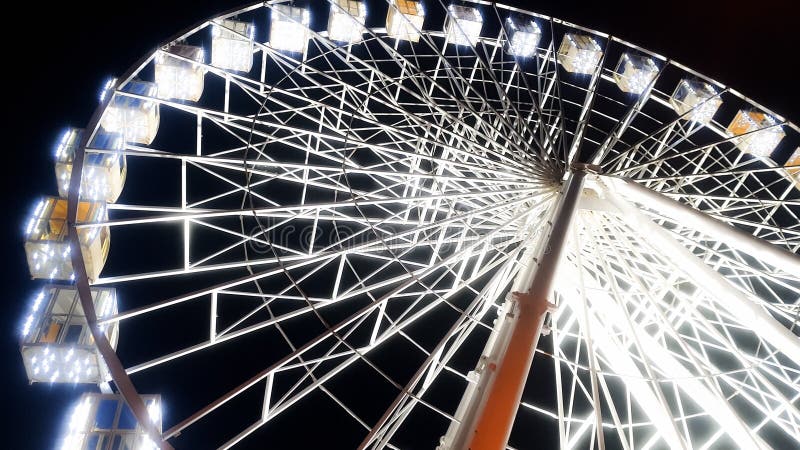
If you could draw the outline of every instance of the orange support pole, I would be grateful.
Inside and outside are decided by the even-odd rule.
[[[578,171],[571,174],[565,185],[546,244],[538,258],[538,265],[526,293],[512,293],[515,301],[513,328],[508,344],[497,367],[490,366],[487,370],[495,372],[471,424],[462,431],[470,434],[466,448],[470,450],[501,450],[506,447],[525,385],[548,308],[548,299],[566,240],[583,183],[584,172]]]

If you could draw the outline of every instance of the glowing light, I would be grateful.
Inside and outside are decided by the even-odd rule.
[[[34,318],[34,316],[32,315],[28,315],[23,326],[23,328],[22,333],[23,337],[27,336],[30,331]],[[35,357],[33,361],[35,364]]]
[[[148,414],[150,418],[153,423],[159,423],[161,419],[161,409],[159,403],[154,401],[147,406]]]
[[[579,34],[567,33],[563,39],[558,52],[558,60],[567,72],[582,74],[592,74],[598,65],[603,53],[601,47],[591,36]]]
[[[614,73],[614,78],[621,91],[636,94],[642,94],[652,82],[658,74],[659,70],[652,58],[628,53],[624,53],[621,58]]]
[[[56,146],[55,157],[56,155],[56,161],[63,162],[71,161],[82,136],[83,130],[75,128],[71,128],[63,133]]]
[[[248,72],[252,69],[253,61],[254,43],[252,39],[254,26],[250,23],[231,20],[223,20],[212,25],[212,39],[211,62],[213,66],[233,71]]]
[[[34,212],[34,216],[39,216],[43,209],[45,204],[45,202],[44,200],[40,200]]]
[[[274,5],[272,9],[270,36],[270,45],[274,48],[281,51],[293,53],[305,53],[308,44],[310,16],[308,9],[283,5]]]
[[[89,415],[91,408],[91,401],[89,397],[84,397],[74,409],[69,422],[67,435],[62,445],[61,450],[74,450],[82,447],[86,426],[89,420]]]
[[[677,86],[670,99],[670,103],[677,113],[683,115],[692,112],[687,115],[687,119],[693,121],[703,124],[709,124],[722,104],[722,101],[714,87],[707,83],[697,80],[684,79]]]
[[[418,42],[420,38],[420,31],[424,25],[425,12],[421,2],[413,0],[392,0],[389,6],[386,23],[387,34],[396,39],[414,42]]]
[[[364,2],[353,0],[332,0],[330,8],[330,13],[328,23],[328,36],[332,41],[351,43],[361,40],[362,35],[365,30],[366,8]]]
[[[541,31],[538,25],[532,20],[525,20],[512,17],[508,17],[506,21],[505,30],[508,41],[506,51],[511,54],[521,57],[530,57],[534,55],[541,39]]]
[[[44,299],[44,292],[39,292],[39,293],[36,298],[32,307],[32,309],[35,313],[39,308],[43,299]]]
[[[35,218],[31,218],[28,223],[26,227],[26,233],[25,231],[26,236],[31,234],[31,233],[33,230],[36,223],[36,219]]]
[[[777,121],[772,117],[763,113],[754,111],[740,110],[727,128],[727,131],[730,136],[743,136],[732,140],[739,148],[743,152],[762,158],[769,157],[776,148],[785,135],[781,126],[777,126]]]
[[[475,46],[479,40],[483,22],[483,18],[480,12],[477,8],[457,5],[448,5],[448,13],[445,25],[445,30],[448,40],[453,43],[459,45],[468,45]]]
[[[184,45],[173,45],[169,49],[160,51],[155,58],[155,82],[157,86],[157,95],[162,98],[192,101],[198,101],[203,92],[205,71],[201,64],[205,59],[203,49],[199,47]]]
[[[113,90],[117,80],[116,78],[109,78],[104,85],[104,86],[101,90],[99,98],[100,102],[103,102],[107,96],[109,91]]]

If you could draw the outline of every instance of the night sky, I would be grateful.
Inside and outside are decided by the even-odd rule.
[[[4,293],[0,344],[2,349],[2,403],[4,435],[12,438],[0,446],[9,449],[53,449],[69,405],[83,388],[28,384],[17,345],[23,314],[42,282],[29,280],[22,243],[24,223],[37,197],[56,194],[52,157],[55,140],[67,126],[84,127],[96,106],[101,85],[109,76],[122,74],[130,64],[176,32],[215,13],[242,5],[239,0],[195,1],[164,1],[140,0],[135,2],[105,3],[102,10],[87,9],[88,2],[57,2],[52,6],[39,5],[5,14],[5,27],[12,25],[23,31],[4,32],[3,55],[4,124],[3,133],[5,162],[2,179],[6,213],[2,255]],[[615,1],[513,1],[509,3],[611,34],[676,60],[737,90],[795,123],[800,122],[800,88],[796,67],[798,48],[797,19],[800,9],[793,0],[618,2]]]

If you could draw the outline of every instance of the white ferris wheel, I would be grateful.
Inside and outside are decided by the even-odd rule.
[[[800,448],[800,129],[737,92],[678,63],[607,34],[539,14],[489,2],[319,0],[314,2],[263,1],[209,18],[175,36],[104,87],[98,108],[85,129],[69,129],[57,146],[58,194],[39,201],[26,228],[25,246],[32,277],[46,281],[22,327],[21,354],[30,382],[98,384],[100,393],[83,395],[70,415],[62,442],[64,449],[339,448],[444,449],[560,448],[637,449]]]

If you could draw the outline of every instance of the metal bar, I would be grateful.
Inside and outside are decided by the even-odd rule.
[[[642,230],[646,230],[648,236],[653,245],[674,260],[690,279],[697,280],[697,285],[719,300],[740,322],[750,324],[755,329],[760,330],[760,336],[795,362],[800,362],[800,339],[771,316],[760,306],[718,273],[669,236],[668,232],[647,218],[631,204],[612,196],[612,201]],[[669,209],[685,216],[683,223],[688,226],[704,227],[715,237],[725,239],[733,246],[741,245],[747,247],[758,256],[765,255],[780,263],[797,263],[800,259],[796,255],[786,252],[782,259],[777,247],[760,241],[746,233],[703,215],[699,212],[671,200],[663,201],[660,196],[644,188],[633,191],[645,193],[649,205]],[[636,183],[622,180],[614,185],[628,187]],[[800,262],[796,271],[788,272],[793,274],[800,272]],[[785,271],[787,266],[780,265]]]
[[[795,275],[800,273],[800,256],[778,246],[757,238],[744,231],[729,225],[708,215],[649,189],[629,179],[612,177],[604,177],[624,196],[637,203],[647,205],[648,208],[654,208],[685,226],[690,227],[721,240],[731,247],[754,256],[787,273]]]

